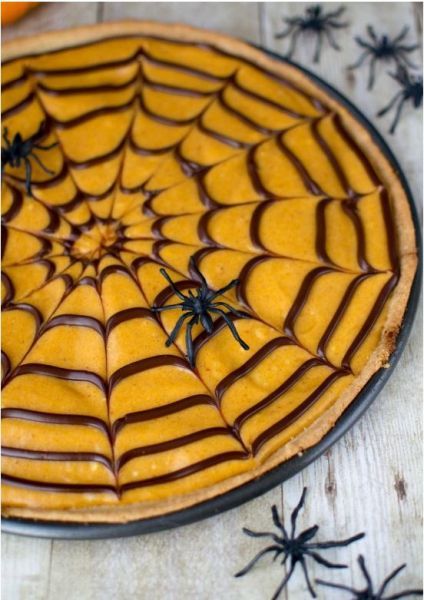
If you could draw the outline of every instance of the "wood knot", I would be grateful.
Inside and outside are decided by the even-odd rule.
[[[399,501],[403,501],[406,497],[407,495],[406,490],[407,486],[405,481],[397,472],[395,475],[395,479],[394,488],[398,497]]]

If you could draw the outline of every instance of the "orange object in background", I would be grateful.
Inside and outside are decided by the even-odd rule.
[[[2,26],[12,23],[19,19],[31,9],[36,6],[39,2],[1,2],[1,22]]]

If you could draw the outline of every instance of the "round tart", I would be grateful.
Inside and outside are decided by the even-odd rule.
[[[235,39],[187,27],[145,23],[116,23],[47,34],[8,43],[3,47],[3,143],[6,161],[3,179],[3,514],[14,516],[85,522],[121,522],[160,515],[189,507],[243,485],[320,441],[374,373],[389,362],[416,268],[415,236],[407,198],[397,175],[368,132],[348,110],[295,67],[278,61]]]

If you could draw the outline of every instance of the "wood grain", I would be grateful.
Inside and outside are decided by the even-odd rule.
[[[351,431],[324,456],[291,480],[258,499],[206,521],[172,531],[131,539],[82,542],[35,540],[3,535],[2,588],[5,600],[102,600],[106,597],[121,600],[131,597],[180,600],[259,600],[270,597],[285,573],[267,559],[247,576],[237,581],[233,576],[262,546],[262,542],[249,539],[240,532],[243,525],[259,530],[271,529],[270,508],[273,503],[283,504],[287,520],[305,485],[309,488],[307,506],[299,521],[300,527],[320,523],[319,539],[343,538],[361,531],[367,531],[367,538],[346,549],[327,551],[328,559],[349,564],[352,568],[341,573],[311,566],[311,576],[363,586],[355,559],[360,552],[365,555],[369,569],[377,583],[403,561],[409,564],[390,589],[391,593],[421,584],[422,560],[421,530],[422,470],[422,404],[422,315],[418,316],[409,342],[393,377],[373,405]],[[377,120],[375,114],[396,93],[396,85],[385,73],[384,67],[378,74],[377,87],[371,92],[366,90],[366,69],[348,73],[345,67],[359,56],[353,35],[363,35],[367,24],[374,24],[378,32],[395,35],[405,23],[410,26],[410,41],[422,43],[422,3],[348,3],[346,13],[350,28],[339,32],[338,38],[343,49],[340,53],[324,47],[320,65],[311,64],[311,44],[300,43],[295,59],[333,84],[344,93],[370,118],[390,144],[404,169],[417,201],[422,189],[422,113],[407,107],[395,136],[387,135],[391,119]],[[4,39],[33,32],[104,20],[135,18],[188,23],[229,33],[279,52],[287,51],[287,42],[275,40],[274,35],[283,28],[281,17],[301,14],[307,5],[303,3],[52,3],[40,7],[19,23],[2,31]],[[286,600],[301,600],[308,597],[302,576],[298,572],[283,596]],[[340,594],[321,590],[319,597],[331,600],[340,598]]]
[[[95,23],[97,15],[99,3],[93,2],[80,2],[76,3],[68,2],[53,2],[49,3],[44,3],[34,8],[20,21],[12,25],[2,28],[2,37],[3,41],[14,38],[26,36],[34,33],[62,29],[88,24]]]

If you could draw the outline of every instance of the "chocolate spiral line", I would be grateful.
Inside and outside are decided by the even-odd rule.
[[[245,452],[239,451],[229,451],[208,458],[172,472],[162,475],[140,480],[129,482],[121,485],[122,492],[154,485],[169,483],[188,476],[217,465],[221,463],[233,460],[244,460],[248,458],[248,456]]]
[[[268,441],[286,429],[315,404],[319,399],[331,386],[335,381],[341,377],[346,376],[346,374],[340,371],[336,371],[329,375],[330,376],[294,410],[261,433],[254,441],[252,445],[253,452],[255,456]]]

